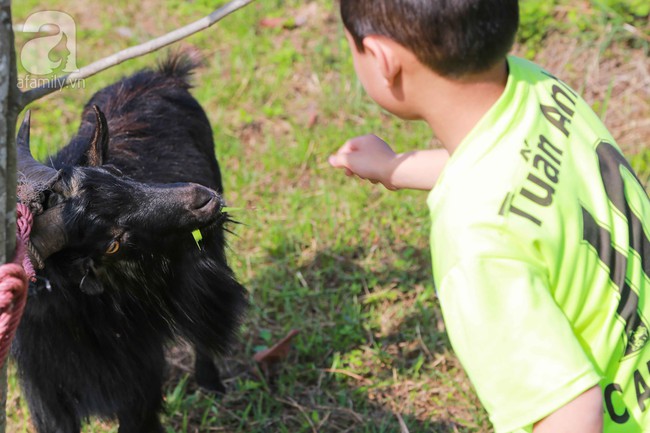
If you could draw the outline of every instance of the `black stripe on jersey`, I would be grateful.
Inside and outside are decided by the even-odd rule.
[[[630,225],[630,234],[631,232],[630,246],[639,254],[642,264],[642,268],[646,276],[650,277],[650,241],[643,230],[643,226],[640,220],[636,215],[632,213],[632,219]]]
[[[627,202],[625,195],[625,186],[620,171],[621,165],[634,176],[634,171],[625,158],[609,142],[601,141],[596,150],[599,160],[600,171],[607,196],[615,207],[627,218],[629,227],[629,239],[630,247],[638,253],[642,262],[642,267],[646,276],[650,276],[650,241],[644,232],[643,225],[640,219],[631,209]],[[634,178],[639,186],[641,191],[646,191],[638,179],[635,175]]]
[[[599,226],[595,219],[586,209],[582,208],[583,224],[583,239],[592,245],[598,253],[601,261],[609,268],[609,277],[619,291],[620,297],[617,313],[625,322],[627,340],[626,344],[625,355],[631,354],[641,349],[647,342],[650,337],[650,332],[646,323],[639,310],[639,296],[632,288],[626,279],[628,267],[628,258],[632,258],[631,251],[627,254],[617,251],[612,244],[611,234],[605,227]],[[643,187],[636,177],[632,168],[620,152],[611,144],[605,141],[601,141],[596,148],[601,176],[604,188],[610,202],[627,220],[628,228],[628,247],[639,255],[646,280],[650,274],[650,241],[645,233],[641,219],[634,213],[627,202],[624,178],[621,173],[621,167],[625,168],[629,173],[633,175],[641,190],[647,196]]]
[[[627,260],[626,256],[612,247],[611,234],[606,228],[599,226],[593,217],[586,209],[582,208],[583,224],[583,238],[596,250],[602,263],[609,267],[609,277],[619,291],[620,296],[617,313],[625,322],[627,341],[625,355],[626,356],[640,349],[646,341],[639,338],[648,335],[648,329],[639,313],[638,307],[639,301],[638,295],[631,287],[626,280]]]

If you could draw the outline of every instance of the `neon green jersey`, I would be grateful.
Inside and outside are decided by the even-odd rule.
[[[587,104],[566,85],[528,61],[510,56],[508,84],[502,96],[462,142],[449,161],[428,200],[432,221],[431,241],[434,277],[449,336],[454,348],[498,432],[530,432],[533,424],[599,383],[603,391],[606,433],[650,431],[650,349],[648,328],[650,316],[650,201],[609,133]]]

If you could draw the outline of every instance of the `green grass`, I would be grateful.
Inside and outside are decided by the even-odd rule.
[[[605,50],[614,40],[642,50],[648,53],[650,46],[650,32],[647,21],[650,10],[650,3],[643,0],[590,0],[579,4],[571,0],[526,0],[520,2],[520,29],[518,35],[518,40],[525,44],[525,55],[533,59],[540,49],[544,48],[544,43],[548,36],[559,32],[581,40],[586,43],[599,43]]]
[[[400,432],[399,413],[411,432],[490,432],[489,422],[448,344],[432,283],[428,245],[428,218],[425,193],[389,191],[345,177],[327,165],[327,157],[350,137],[375,131],[399,150],[431,146],[432,136],[425,124],[401,122],[381,111],[364,93],[356,78],[334,4],[328,1],[266,0],[254,3],[180,45],[196,47],[205,59],[205,66],[196,73],[194,94],[205,108],[213,126],[217,153],[222,168],[228,204],[239,223],[231,228],[229,259],[238,277],[249,289],[251,305],[239,342],[221,363],[229,393],[219,400],[199,392],[190,374],[191,358],[182,345],[173,353],[166,393],[165,425],[170,433],[217,432]],[[197,19],[213,9],[213,0],[141,2],[113,1],[105,7],[88,7],[86,2],[23,0],[14,4],[14,22],[20,22],[34,10],[47,8],[68,11],[77,22],[77,61],[79,66]],[[32,145],[41,160],[69,141],[78,125],[81,108],[92,93],[120,77],[157,62],[165,53],[156,53],[128,62],[84,81],[85,89],[66,89],[32,105]],[[285,336],[292,329],[300,330],[289,358],[268,377],[262,374],[251,357]],[[31,433],[26,406],[19,392],[12,366],[8,407],[9,431]],[[305,24],[291,29],[260,26],[261,19],[282,17],[290,24],[307,17]],[[631,163],[646,177],[650,174],[648,151],[634,152]],[[115,424],[93,420],[83,428],[85,433],[116,432]],[[621,102],[615,88],[598,108],[603,116]],[[545,39],[541,36],[530,52],[525,44],[518,49],[533,55],[544,50]],[[577,88],[582,86],[580,69],[566,79]],[[636,143],[620,143],[637,150],[647,134]],[[570,32],[565,28],[538,29],[542,32]],[[631,51],[626,40],[614,39],[608,45],[622,44]],[[585,44],[598,43],[595,29]],[[25,35],[17,34],[18,48],[27,41]]]

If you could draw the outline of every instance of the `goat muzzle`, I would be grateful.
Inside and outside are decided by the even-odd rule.
[[[40,269],[44,268],[44,261],[53,254],[61,250],[65,247],[67,240],[63,219],[63,205],[58,205],[44,211],[42,214],[35,217],[30,237],[31,247],[28,248],[30,258],[36,267]]]

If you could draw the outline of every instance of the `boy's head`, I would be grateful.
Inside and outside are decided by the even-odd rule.
[[[457,77],[485,71],[503,59],[512,46],[518,26],[519,17],[518,0],[340,0],[340,9],[343,22],[359,52],[364,52],[363,39],[370,35],[378,35],[390,38],[413,53],[420,62],[442,76]]]

